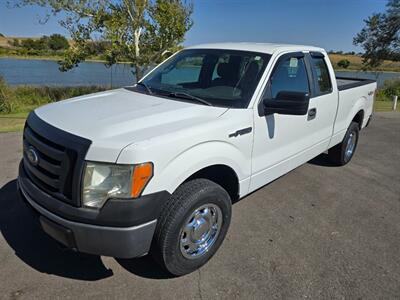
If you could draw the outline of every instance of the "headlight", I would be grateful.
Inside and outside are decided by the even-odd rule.
[[[87,162],[84,175],[82,191],[82,198],[83,206],[93,208],[101,208],[108,199],[113,198],[135,198],[139,196],[153,175],[153,167],[152,163],[146,163],[138,165],[123,165]]]

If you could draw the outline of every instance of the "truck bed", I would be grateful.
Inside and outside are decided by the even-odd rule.
[[[340,91],[357,87],[365,85],[376,82],[375,80],[365,79],[358,78],[340,77],[336,77],[336,79],[339,92]]]

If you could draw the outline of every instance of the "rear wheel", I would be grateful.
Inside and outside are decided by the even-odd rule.
[[[335,164],[341,166],[346,165],[352,158],[355,152],[358,143],[359,135],[359,124],[353,121],[350,125],[342,142],[328,150],[328,155],[330,160]]]
[[[153,258],[172,274],[178,276],[189,273],[203,266],[215,253],[222,243],[228,230],[231,217],[231,200],[228,193],[219,185],[206,179],[196,179],[185,183],[176,190],[166,204],[159,219],[154,238],[152,252]]]

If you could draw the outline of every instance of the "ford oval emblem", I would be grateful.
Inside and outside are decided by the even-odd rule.
[[[33,166],[37,166],[39,162],[39,157],[37,153],[35,148],[31,146],[31,147],[28,148],[27,153],[27,157],[29,161]]]

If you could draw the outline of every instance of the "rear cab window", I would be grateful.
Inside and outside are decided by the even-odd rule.
[[[311,53],[311,67],[313,71],[314,82],[315,86],[315,96],[326,94],[332,92],[332,85],[329,70],[326,63],[324,55],[321,53],[317,52],[315,53]]]

